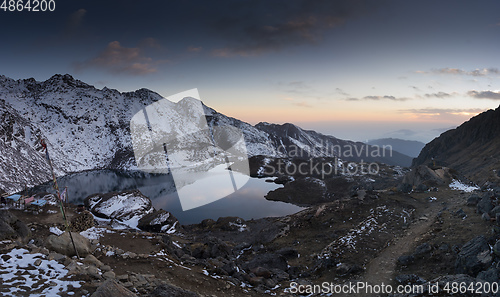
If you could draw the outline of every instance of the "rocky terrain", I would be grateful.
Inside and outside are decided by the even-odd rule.
[[[483,296],[500,296],[491,290],[499,278],[500,246],[500,177],[498,173],[498,109],[481,114],[454,130],[445,133],[427,145],[409,169],[377,162],[377,172],[361,171],[369,165],[355,158],[350,160],[340,157],[337,150],[330,154],[313,151],[323,145],[348,144],[361,150],[362,145],[303,130],[291,124],[279,125],[263,123],[253,126],[220,114],[205,106],[209,125],[231,125],[242,130],[247,144],[251,176],[284,185],[268,194],[265,198],[303,206],[305,210],[286,216],[247,220],[235,217],[202,220],[199,224],[183,225],[167,210],[154,209],[150,199],[137,190],[87,195],[84,203],[87,211],[67,203],[65,211],[72,233],[63,222],[56,197],[49,193],[36,193],[51,203],[40,209],[13,205],[2,201],[0,213],[0,292],[3,296],[258,296],[332,295],[322,284],[345,286],[361,283],[376,285],[406,286],[423,290],[412,292],[369,291],[365,296],[478,296],[477,286],[482,286]],[[163,99],[157,94],[147,90],[125,93],[107,89],[99,90],[67,75],[57,75],[46,81],[0,79],[0,116],[5,120],[0,126],[2,185],[4,190],[12,191],[48,178],[45,160],[38,144],[38,138],[46,138],[58,174],[95,168],[114,169],[133,169],[135,165],[128,128],[130,118],[144,106]],[[305,173],[296,170],[303,162],[322,165]],[[118,116],[109,118],[95,111],[96,106]],[[305,155],[296,155],[296,147],[314,149]],[[351,296],[364,295],[351,292],[334,294]],[[193,98],[176,104],[194,104]],[[467,288],[449,288],[454,282]],[[176,103],[169,103],[175,116]],[[64,143],[58,151],[54,143]],[[282,166],[284,171],[271,170]],[[365,147],[370,153],[376,148]],[[370,161],[385,161],[376,157]]]
[[[111,296],[99,293],[107,290],[114,292],[112,296],[132,296],[234,296],[291,295],[292,283],[305,285],[320,284],[325,281],[337,284],[362,281],[391,284],[417,284],[440,279],[492,282],[499,275],[496,266],[500,234],[496,219],[500,214],[496,200],[500,195],[500,189],[470,187],[456,181],[424,191],[414,191],[409,194],[392,189],[379,190],[361,189],[349,192],[335,200],[310,202],[305,210],[289,216],[246,221],[233,217],[205,220],[199,224],[181,226],[172,215],[165,211],[152,209],[149,199],[136,191],[89,196],[85,202],[90,211],[78,213],[73,205],[66,207],[79,257],[75,253],[65,228],[57,206],[50,206],[40,211],[25,209],[2,210],[0,223],[1,277],[3,281],[0,290],[4,295],[27,296],[33,293],[47,294],[58,292],[63,296]]]

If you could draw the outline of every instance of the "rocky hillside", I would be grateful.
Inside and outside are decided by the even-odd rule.
[[[489,110],[472,118],[455,129],[447,131],[429,143],[424,147],[419,155],[413,162],[413,166],[433,164],[433,160],[437,166],[446,166],[456,170],[465,175],[470,179],[478,183],[482,183],[488,180],[492,181],[496,181],[500,180],[500,107],[495,110]]]
[[[281,125],[265,123],[258,123],[255,127],[262,131],[267,132],[274,147],[277,147],[279,152],[289,157],[307,158],[311,156],[316,157],[327,157],[336,156],[344,160],[358,162],[379,162],[391,165],[404,166],[406,167],[411,165],[411,158],[396,151],[384,148],[378,145],[368,145],[360,142],[356,142],[339,139],[335,137],[321,134],[311,130],[305,130],[292,124],[288,123]]]

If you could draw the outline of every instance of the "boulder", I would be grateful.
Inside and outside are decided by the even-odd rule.
[[[467,204],[465,205],[470,206],[476,206],[480,200],[481,198],[480,196],[476,194],[472,194],[472,196],[471,194],[467,200]]]
[[[159,286],[154,290],[153,290],[149,296],[152,297],[198,297],[199,295],[193,292],[182,289],[172,285],[166,284]]]
[[[418,184],[415,189],[416,192],[424,192],[429,190],[429,187],[427,185],[423,184]]]
[[[258,267],[251,269],[251,272],[257,276],[257,277],[261,277],[268,278],[272,277],[272,272],[264,267],[258,266]]]
[[[493,259],[490,254],[490,249],[487,241],[484,236],[478,236],[465,244],[461,249],[457,257],[455,264],[455,269],[457,273],[462,274],[467,274],[474,277],[481,271],[485,269],[491,265]]]
[[[498,257],[500,257],[500,240],[498,240],[493,247],[493,250],[494,254]]]
[[[487,194],[480,199],[477,205],[477,213],[481,214],[490,212],[493,208],[493,204],[492,203],[489,195]]]
[[[216,222],[215,226],[213,227],[224,231],[242,231],[246,230],[246,226],[245,222],[242,218],[236,217],[220,217]]]
[[[459,217],[463,219],[467,217],[467,215],[464,211],[464,210],[460,208],[460,209],[455,212],[454,215]]]
[[[413,169],[405,175],[402,182],[406,184],[410,184],[412,186],[417,186],[421,184],[428,186],[434,186],[443,185],[450,181],[452,177],[450,173],[448,168],[445,167],[434,170],[424,165],[419,165]]]
[[[45,242],[45,246],[49,249],[61,254],[63,254],[71,257],[76,255],[69,233],[67,231],[62,234],[58,236],[54,234],[48,236]],[[80,257],[85,257],[91,253],[91,244],[89,240],[78,233],[74,232],[71,232],[73,239],[75,245],[77,250]]]
[[[137,295],[133,293],[113,280],[107,280],[100,286],[98,288],[91,296],[92,297],[137,297]]]
[[[94,256],[91,253],[84,258],[83,263],[88,264],[90,264],[95,266],[99,268],[103,266],[104,264]]]
[[[270,270],[275,269],[279,269],[283,271],[287,271],[288,265],[286,258],[281,255],[270,253],[266,253],[268,254],[260,254],[256,256],[250,261],[247,264],[248,269],[250,270],[254,269],[258,267],[262,267]]]
[[[287,259],[293,259],[298,257],[299,255],[298,251],[295,249],[291,247],[284,247],[275,252],[285,257]]]
[[[231,249],[226,243],[219,239],[215,237],[206,237],[202,242],[198,242],[193,244],[191,244],[190,248],[191,256],[200,259],[214,258],[221,257],[227,257],[231,253]]]
[[[115,192],[104,194],[97,194],[87,197],[84,202],[87,209],[88,209],[95,215],[102,218],[113,219],[120,221],[133,228],[137,227],[138,221],[147,214],[153,213],[154,209],[150,199],[137,190],[131,190],[133,191]]]
[[[420,245],[415,249],[415,250],[413,254],[415,256],[422,256],[432,251],[432,248],[429,243],[424,243]]]
[[[24,222],[20,221],[17,217],[8,211],[0,210],[0,240],[22,238],[28,238],[31,236],[31,232]]]
[[[489,213],[491,217],[496,217],[496,215],[500,213],[500,206],[497,206],[493,208]]]
[[[400,192],[404,193],[408,193],[412,192],[413,188],[411,184],[407,183],[402,183],[397,186],[397,190]]]
[[[415,259],[414,256],[410,255],[402,255],[404,256],[400,256],[397,260],[397,263],[403,266],[407,266],[413,263]]]
[[[138,227],[142,230],[150,232],[158,232],[171,233],[175,232],[180,225],[177,219],[170,213],[162,209],[157,211],[147,214],[139,220]]]
[[[11,225],[6,222],[2,220],[0,220],[0,240],[11,239],[12,239],[17,237],[17,233]]]
[[[498,282],[499,278],[499,272],[497,268],[491,267],[493,268],[487,269],[489,270],[479,272],[479,273],[477,276],[477,278],[491,283],[496,282]]]

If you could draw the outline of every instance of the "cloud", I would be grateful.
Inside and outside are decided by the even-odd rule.
[[[393,135],[398,135],[400,137],[406,137],[413,136],[418,133],[414,131],[409,129],[402,129],[398,130],[395,131],[391,132],[389,132]]]
[[[319,100],[324,99],[326,95],[320,91],[319,91],[314,87],[307,82],[303,81],[293,81],[289,82],[278,82],[277,85],[282,91],[287,93],[294,97],[307,98],[315,99]]]
[[[287,84],[288,87],[293,88],[291,89],[295,92],[307,90],[311,90],[313,88],[303,81],[292,81]]]
[[[449,119],[450,117],[454,117],[458,116],[463,117],[471,117],[476,115],[484,111],[485,109],[476,108],[462,109],[452,109],[430,108],[424,108],[422,109],[407,109],[399,110],[399,112],[405,114],[414,116],[420,118],[444,118]]]
[[[409,100],[409,98],[403,97],[398,98],[394,96],[384,95],[386,96],[376,96],[370,95],[372,96],[366,96],[361,99],[368,100],[385,100],[400,101],[404,101]]]
[[[288,47],[306,44],[316,44],[322,41],[326,32],[337,27],[360,14],[372,10],[374,5],[379,5],[366,0],[344,1],[319,0],[313,1],[300,0],[276,1],[254,0],[250,3],[242,1],[228,3],[228,7],[231,11],[231,15],[215,15],[213,26],[217,33],[227,42],[226,46],[220,47],[213,50],[212,55],[220,57],[243,56],[254,56],[269,52],[281,50]]]
[[[340,88],[336,88],[335,91],[339,94],[347,97],[350,95],[342,89]]]
[[[497,68],[488,68],[476,69],[468,71],[462,69],[456,68],[440,68],[438,69],[434,69],[429,72],[427,71],[415,71],[415,73],[422,74],[427,74],[432,73],[436,74],[453,75],[463,75],[479,77],[495,75],[499,75],[500,74],[500,70]]]
[[[424,96],[427,98],[447,98],[452,96],[451,94],[443,92],[439,91],[441,92],[435,93],[425,94]]]
[[[159,64],[167,62],[158,60],[156,61],[149,57],[143,55],[143,48],[141,47],[130,48],[124,47],[117,41],[113,41],[108,44],[106,48],[95,57],[84,62],[77,63],[75,67],[79,70],[91,67],[104,69],[110,72],[114,73],[134,75],[143,75],[157,72],[157,67]],[[147,39],[145,42],[148,43]]]
[[[466,93],[471,97],[481,99],[487,99],[500,100],[500,91],[479,91],[473,90]]]
[[[383,100],[400,101],[404,101],[409,100],[412,98],[402,97],[397,97],[389,95],[381,96],[371,95],[360,98],[352,97],[345,99],[347,101],[354,101],[371,100],[376,101]]]

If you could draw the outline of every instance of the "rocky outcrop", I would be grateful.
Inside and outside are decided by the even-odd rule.
[[[425,165],[420,165],[415,167],[409,172],[405,176],[403,179],[403,184],[408,184],[416,187],[422,184],[428,186],[436,186],[443,185],[450,182],[452,179],[452,175],[447,167],[432,169]]]
[[[325,181],[311,177],[304,178],[298,178],[291,182],[286,183],[284,187],[269,192],[265,196],[267,200],[280,201],[295,204],[301,206],[305,206],[328,202],[330,197],[327,194],[327,188]]]
[[[180,225],[177,219],[171,213],[161,209],[161,210],[157,211],[147,214],[140,219],[138,224],[138,228],[145,231],[152,232],[175,233],[176,229],[180,227]]]
[[[481,271],[488,268],[491,264],[493,260],[490,254],[490,248],[486,239],[484,236],[478,236],[465,244],[462,248],[457,256],[457,259],[455,264],[456,272],[460,274],[466,274],[470,275],[474,277]]]
[[[131,191],[115,192],[104,194],[97,194],[87,197],[84,202],[87,209],[89,209],[92,213],[98,217],[109,219],[115,219],[131,227],[136,228],[140,219],[149,214],[153,213],[154,209],[150,199],[137,190]]]
[[[47,248],[61,254],[69,256],[75,256],[75,250],[72,243],[74,243],[80,257],[85,257],[91,253],[91,244],[89,240],[78,233],[72,232],[71,234],[73,238],[73,242],[72,242],[71,238],[68,232],[65,232],[59,236],[55,235],[51,235],[46,239],[45,244],[46,248]]]

